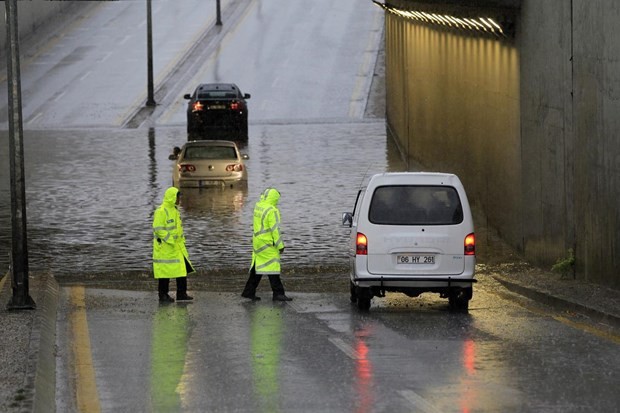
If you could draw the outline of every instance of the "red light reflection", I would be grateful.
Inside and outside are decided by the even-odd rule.
[[[476,350],[474,340],[468,339],[463,344],[462,360],[465,373],[461,382],[462,393],[460,399],[460,411],[463,413],[470,413],[477,399],[477,394],[476,387],[473,383],[473,377],[475,374],[475,364]]]
[[[372,390],[373,378],[373,369],[370,360],[367,358],[369,350],[365,342],[358,337],[355,344],[355,349],[358,356],[356,360],[356,381],[357,399],[356,413],[364,413],[369,412],[372,410],[374,398]]]

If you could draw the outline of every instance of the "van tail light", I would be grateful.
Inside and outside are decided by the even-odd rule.
[[[470,233],[465,237],[464,244],[464,255],[475,255],[475,237],[474,233]]]
[[[356,255],[367,255],[367,237],[362,233],[357,232],[356,245]]]
[[[241,164],[230,164],[226,166],[226,171],[229,172],[239,172],[243,171],[243,165]]]

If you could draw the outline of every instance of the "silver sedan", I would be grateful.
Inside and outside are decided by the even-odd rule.
[[[176,159],[176,164],[173,173],[173,185],[180,188],[223,187],[233,187],[247,184],[247,170],[244,161],[250,158],[245,154],[241,154],[235,142],[222,140],[188,141],[179,151],[177,147],[170,159]]]

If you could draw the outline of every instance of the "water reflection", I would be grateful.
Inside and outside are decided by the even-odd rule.
[[[252,314],[251,337],[251,346],[252,368],[254,388],[260,407],[259,411],[273,413],[280,411],[279,402],[279,394],[280,390],[279,383],[280,351],[282,336],[282,316],[280,308],[258,307]]]
[[[248,194],[248,188],[243,186],[232,188],[182,188],[182,192],[181,207],[186,211],[191,214],[215,216],[220,216],[226,218],[234,218],[239,216],[246,202]]]
[[[164,412],[177,412],[182,411],[182,397],[183,392],[181,380],[184,372],[188,344],[190,335],[188,310],[186,305],[165,305],[160,305],[153,319],[153,333],[151,347],[151,365],[150,388],[151,411]]]
[[[355,341],[354,348],[357,355],[355,368],[356,374],[356,395],[355,400],[356,406],[355,413],[366,413],[372,411],[374,404],[373,381],[373,367],[369,357],[369,347],[367,346],[366,339],[369,335],[369,331],[368,327],[363,327],[355,332]]]

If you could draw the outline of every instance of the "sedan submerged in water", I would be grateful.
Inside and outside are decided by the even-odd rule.
[[[181,149],[177,148],[171,158],[177,160],[173,173],[173,185],[180,188],[225,187],[231,187],[243,185],[247,185],[247,171],[244,161],[250,158],[246,155],[241,153],[235,142],[222,140],[212,140],[208,141],[188,141]]]

